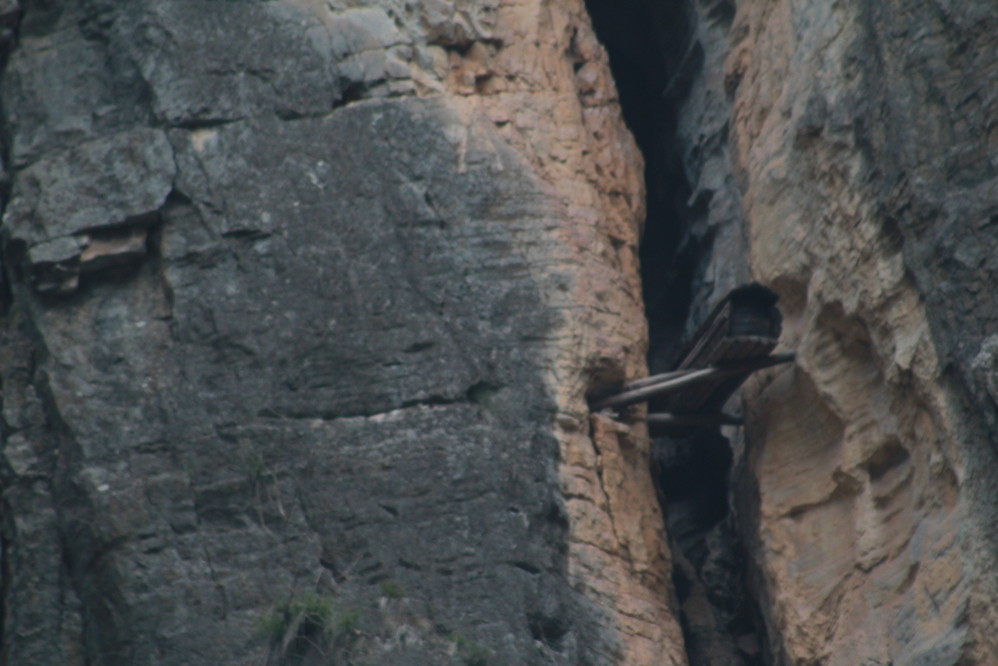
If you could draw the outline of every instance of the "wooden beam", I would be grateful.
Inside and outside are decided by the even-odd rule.
[[[667,413],[650,413],[647,417],[648,426],[698,426],[709,427],[721,425],[743,425],[743,418],[720,412],[708,413],[679,414]]]
[[[791,352],[758,358],[726,362],[722,364],[698,370],[677,371],[672,373],[665,373],[668,377],[651,383],[646,383],[638,388],[624,391],[596,402],[591,406],[594,411],[612,407],[623,407],[639,403],[660,395],[678,392],[693,385],[731,375],[752,371],[793,361],[796,356]]]
[[[631,390],[641,388],[667,380],[686,375],[693,369],[682,369],[648,376],[643,378],[632,380],[624,384],[624,390]],[[777,354],[769,356],[761,356],[758,358],[776,358],[786,356],[783,354]],[[726,363],[722,361],[714,364],[715,367],[725,367]],[[747,359],[751,361],[756,359]],[[791,352],[791,360],[793,360]]]
[[[592,409],[596,411],[611,407],[623,407],[646,401],[654,396],[677,391],[701,381],[719,376],[726,373],[716,368],[707,368],[699,370],[682,371],[677,376],[635,389],[619,393],[601,400],[592,405]]]
[[[675,370],[669,372],[652,375],[642,378],[630,381],[624,384],[624,390],[631,390],[640,388],[670,379],[688,374],[691,370]]]

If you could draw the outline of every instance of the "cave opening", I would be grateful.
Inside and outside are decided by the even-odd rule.
[[[679,0],[664,3],[647,0],[585,0],[596,33],[608,52],[624,118],[645,158],[647,214],[640,247],[641,274],[649,337],[648,367],[651,374],[672,370],[683,349],[684,333],[694,330],[695,316],[707,308],[702,304],[703,267],[714,248],[711,236],[696,231],[710,201],[710,192],[695,194],[677,137],[681,109],[704,66],[704,52],[697,35],[697,21],[705,19],[730,26],[735,6],[723,0],[701,7]],[[733,460],[731,441],[717,429],[699,429],[683,437],[653,438],[652,475],[659,496],[673,556],[673,577],[690,666],[721,664],[760,665],[772,662],[766,652],[761,616],[745,582],[745,561],[731,509],[730,478]]]

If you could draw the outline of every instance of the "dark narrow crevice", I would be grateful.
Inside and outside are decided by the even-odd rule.
[[[646,312],[649,322],[651,372],[665,371],[677,353],[690,304],[695,255],[687,241],[687,202],[691,193],[674,140],[678,120],[676,100],[682,97],[689,84],[689,77],[681,74],[689,67],[690,38],[675,39],[675,35],[686,35],[691,18],[684,2],[656,3],[639,0],[616,2],[609,0],[587,0],[587,6],[598,36],[608,51],[624,117],[644,156],[647,191],[647,214],[640,252]]]
[[[7,625],[8,605],[11,594],[11,578],[13,573],[10,561],[10,548],[15,530],[13,524],[13,514],[8,503],[0,501],[0,664],[9,664],[9,644],[7,640]]]
[[[650,343],[648,363],[651,373],[672,370],[684,343],[684,331],[695,330],[697,313],[709,311],[711,304],[702,301],[720,285],[705,284],[704,267],[711,261],[717,224],[715,192],[693,182],[704,159],[696,142],[681,135],[684,105],[690,104],[707,62],[698,27],[702,21],[725,29],[731,22],[735,6],[724,0],[710,2],[585,0],[597,34],[608,51],[624,116],[644,156],[647,191],[647,215],[640,253]],[[654,439],[652,471],[662,506],[674,559],[673,577],[690,666],[722,664],[759,665],[771,662],[765,653],[760,615],[745,582],[746,560],[732,514],[730,481],[733,459],[731,443],[716,429],[700,429],[683,438]],[[724,142],[725,130],[712,139]]]
[[[22,14],[17,3],[0,3],[0,74],[4,71],[10,54],[17,42]],[[1,220],[12,190],[12,175],[9,170],[12,150],[12,133],[6,119],[6,115],[0,107],[0,220]],[[0,267],[0,314],[7,314],[13,300],[8,273],[5,266]]]
[[[16,531],[12,519],[13,514],[7,502],[3,500],[0,504],[0,576],[0,664],[7,664],[10,647],[5,639],[8,631],[8,606],[11,596],[11,582],[13,573],[10,558],[10,551]],[[4,71],[10,53],[17,41],[21,12],[17,3],[6,3],[0,9],[0,74]],[[11,147],[10,132],[4,115],[0,109],[0,220],[11,192],[12,180],[7,166],[10,162]],[[6,268],[0,258],[0,316],[7,316],[13,301],[13,297]],[[6,488],[10,486],[10,475],[5,471],[0,474],[0,486]],[[3,441],[7,440],[10,428],[4,421],[1,425]],[[0,407],[2,407],[2,391],[0,391]]]

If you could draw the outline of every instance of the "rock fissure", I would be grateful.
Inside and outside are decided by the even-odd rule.
[[[735,270],[728,279],[707,283],[704,274],[724,239],[717,229],[739,225],[739,219],[724,219],[716,204],[732,196],[695,181],[697,165],[691,167],[680,105],[688,100],[706,59],[698,22],[705,20],[694,7],[684,7],[670,12],[640,0],[623,5],[591,0],[587,3],[597,31],[608,48],[625,116],[645,156],[648,193],[648,214],[641,246],[642,274],[650,341],[648,364],[652,373],[672,370],[684,341],[716,301],[748,274]],[[728,439],[707,429],[701,434],[653,440],[653,472],[674,557],[673,572],[689,664],[763,664],[755,607],[744,588],[744,560],[729,507],[732,456]],[[712,20],[721,24],[732,19],[733,11],[714,12]],[[661,399],[652,399],[648,411],[661,411]],[[747,264],[747,256],[734,259],[726,246],[727,260]],[[718,159],[707,153],[698,159],[702,162]],[[717,129],[723,142],[725,129]]]
[[[238,117],[226,117],[222,118],[200,117],[174,122],[167,121],[151,125],[167,131],[176,130],[195,133],[218,130],[245,123],[253,123],[273,119],[287,123],[293,123],[304,121],[327,119],[344,109],[367,102],[376,102],[393,99],[403,102],[405,98],[401,93],[397,96],[390,95],[370,97],[364,97],[357,92],[338,101],[330,108],[309,113],[302,113],[289,110],[267,110],[257,114]],[[443,92],[436,95],[441,97]]]
[[[596,434],[595,430],[591,428],[589,439],[591,443],[595,460],[594,468],[596,473],[597,487],[600,494],[599,500],[594,502],[606,511],[611,531],[614,536],[613,543],[621,545],[625,544],[616,526],[616,519],[614,512],[606,486],[606,481],[604,473],[603,459],[599,444],[600,439]],[[616,553],[616,547],[613,550],[607,551],[609,555]],[[624,549],[624,555],[629,559],[629,553]]]
[[[267,2],[0,0],[0,189],[7,296],[0,325],[0,511],[0,664],[351,663],[674,665],[997,663],[994,637],[996,368],[995,130],[998,20],[986,1],[869,3],[589,0],[588,9],[613,59],[616,87],[582,0]],[[675,436],[687,423],[647,418],[643,405],[592,415],[587,398],[673,366],[683,341],[732,287],[756,281],[779,293],[795,366],[764,370],[743,385],[742,427]],[[272,625],[277,649],[252,636],[261,621]],[[683,413],[672,399],[655,399],[651,414]],[[620,103],[645,160],[622,122]],[[33,282],[32,265],[53,273]]]

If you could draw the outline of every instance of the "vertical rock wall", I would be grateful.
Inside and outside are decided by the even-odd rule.
[[[773,658],[779,664],[984,664],[997,660],[993,576],[996,555],[994,350],[996,245],[998,69],[994,12],[989,3],[886,2],[802,3],[763,0],[739,3],[719,60],[707,56],[681,112],[690,118],[728,117],[725,147],[710,146],[710,132],[681,131],[678,140],[694,183],[710,173],[702,155],[730,156],[739,192],[752,276],[779,292],[785,319],[783,345],[798,352],[796,367],[761,373],[746,389],[747,420],[733,500],[750,558],[749,572],[766,621]],[[709,30],[710,17],[725,3],[699,4],[700,49],[717,54],[717,33]],[[722,251],[705,260],[714,266],[741,260]],[[709,292],[709,270],[700,289]]]
[[[96,1],[0,3],[4,25],[16,29],[2,78],[6,300],[0,354],[3,387],[2,664],[340,663],[683,663],[682,638],[668,606],[670,562],[647,468],[648,444],[644,428],[590,419],[584,396],[608,383],[643,372],[646,341],[635,255],[644,206],[640,157],[623,125],[603,52],[579,2],[201,2],[178,0],[121,3]]]
[[[686,663],[669,577],[672,565],[648,468],[648,440],[637,409],[617,420],[589,413],[585,397],[644,371],[647,346],[636,248],[645,211],[641,158],[623,122],[606,58],[580,2],[193,2],[0,2],[4,305],[0,367],[2,385],[1,663],[154,664],[281,662],[641,664]],[[682,220],[644,248],[645,272],[668,283],[644,287],[663,323],[651,361],[662,364],[677,336],[674,306],[691,300],[688,330],[730,286],[752,277],[778,291],[785,316],[784,346],[799,351],[796,367],[762,372],[744,391],[747,427],[734,435],[733,508],[774,664],[983,664],[998,660],[994,609],[998,352],[994,298],[998,203],[998,25],[989,3],[699,1],[680,6],[645,5],[649,40],[663,59],[646,66],[661,124],[648,112],[637,131],[651,147],[654,217]],[[721,638],[690,653],[697,663],[740,659]]]
[[[765,659],[782,664],[983,664],[998,661],[994,632],[996,500],[995,300],[998,76],[994,7],[990,3],[709,1],[668,5],[637,0],[619,13],[608,3],[591,0],[618,70],[631,68],[618,78],[655,90],[641,102],[663,109],[637,136],[658,167],[648,172],[660,196],[689,195],[656,221],[669,230],[642,250],[653,338],[666,350],[677,335],[668,315],[653,314],[664,274],[692,294],[687,332],[732,285],[751,276],[778,291],[785,316],[783,347],[798,350],[796,367],[762,372],[744,390],[747,428],[730,432],[735,455],[731,504],[748,560],[745,569],[769,635]],[[705,610],[701,590],[683,591],[691,663],[745,663],[724,645],[725,597],[717,592],[740,562],[708,557],[696,574],[715,608]],[[700,553],[723,553],[723,520],[694,545]],[[644,24],[621,18],[628,12],[645,16]],[[669,520],[675,522],[686,508],[673,505]],[[682,457],[674,442],[662,442],[668,453]]]

